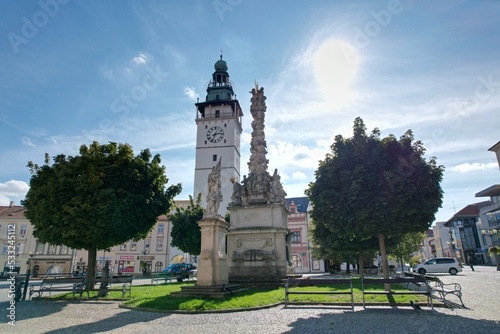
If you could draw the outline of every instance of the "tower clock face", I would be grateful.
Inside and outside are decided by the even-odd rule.
[[[223,129],[217,126],[214,126],[209,129],[207,133],[207,140],[213,143],[216,143],[222,140],[224,136],[224,132]]]

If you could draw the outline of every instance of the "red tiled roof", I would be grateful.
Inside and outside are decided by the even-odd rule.
[[[24,218],[24,213],[26,210],[24,206],[0,206],[0,217],[9,217],[14,218],[12,217],[20,218]]]
[[[454,216],[479,216],[480,209],[485,206],[491,205],[491,201],[485,201],[481,202],[468,205],[455,214]]]

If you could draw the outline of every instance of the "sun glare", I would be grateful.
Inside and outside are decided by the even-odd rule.
[[[355,77],[358,64],[358,55],[354,47],[343,41],[330,39],[321,44],[313,56],[313,65],[315,78],[320,88],[327,99],[337,102],[334,104],[342,104],[349,99],[349,88]]]

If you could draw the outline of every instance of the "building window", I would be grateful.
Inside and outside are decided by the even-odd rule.
[[[17,242],[16,254],[19,255],[19,254],[23,254],[24,250],[24,244],[23,242],[19,242],[18,244]]]
[[[27,231],[27,224],[21,224],[20,229],[20,237],[22,238],[26,237]]]
[[[217,155],[213,155],[213,161],[216,162],[217,160]]]
[[[151,247],[150,248],[151,244],[151,239],[145,239],[144,244],[144,250],[149,252]]]
[[[162,251],[163,249],[163,238],[157,238],[157,243],[156,250],[158,251]]]
[[[60,248],[60,254],[63,255],[67,255],[68,253],[68,247],[64,245],[61,245]]]
[[[164,233],[164,224],[159,224],[158,227],[158,235],[163,235]]]
[[[291,243],[293,244],[296,244],[301,243],[301,237],[300,232],[292,232],[293,234],[291,239]]]
[[[56,252],[56,245],[49,245],[48,250],[48,254],[55,254]]]
[[[215,117],[218,118],[220,117],[220,110],[216,110],[215,113]],[[218,100],[218,96],[217,94],[217,98]]]
[[[42,242],[37,241],[35,250],[35,254],[42,254],[44,253],[44,249],[45,243],[40,243]]]
[[[127,249],[127,243],[123,243],[125,244],[121,244],[120,247],[120,251],[126,251]]]
[[[131,241],[131,245],[130,250],[132,251],[136,251],[137,249],[137,242],[135,241]]]
[[[293,267],[302,267],[302,259],[299,255],[295,254],[292,254],[292,261]]]
[[[155,264],[155,268],[154,271],[157,272],[161,272],[163,268],[163,263],[161,261],[157,261]]]

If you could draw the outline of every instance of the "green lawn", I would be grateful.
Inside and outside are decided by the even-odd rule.
[[[284,301],[285,292],[283,287],[277,288],[264,288],[260,289],[252,288],[240,293],[229,295],[222,299],[208,298],[178,297],[170,296],[171,292],[180,291],[182,286],[195,284],[195,280],[190,282],[132,286],[132,299],[125,301],[123,305],[167,311],[177,310],[192,311],[225,310],[266,306],[276,304]],[[351,302],[350,295],[289,295],[290,302],[305,303],[335,303],[342,304]],[[427,303],[426,297],[417,295],[397,295],[390,297],[382,295],[365,295],[365,303],[394,303],[404,305],[409,305],[410,300],[419,303]],[[342,290],[349,290],[348,286],[337,285],[333,287],[326,286],[300,287],[291,288],[294,290],[315,291]],[[359,279],[353,279],[354,297],[354,302],[358,304],[362,303],[361,285]],[[116,299],[121,300],[121,292],[111,292],[105,299]],[[52,299],[71,299],[71,292],[50,297]],[[90,294],[89,298],[84,292],[83,299],[99,299],[96,292]],[[393,284],[392,290],[407,290],[406,288]],[[383,290],[383,284],[370,286],[378,290]]]

